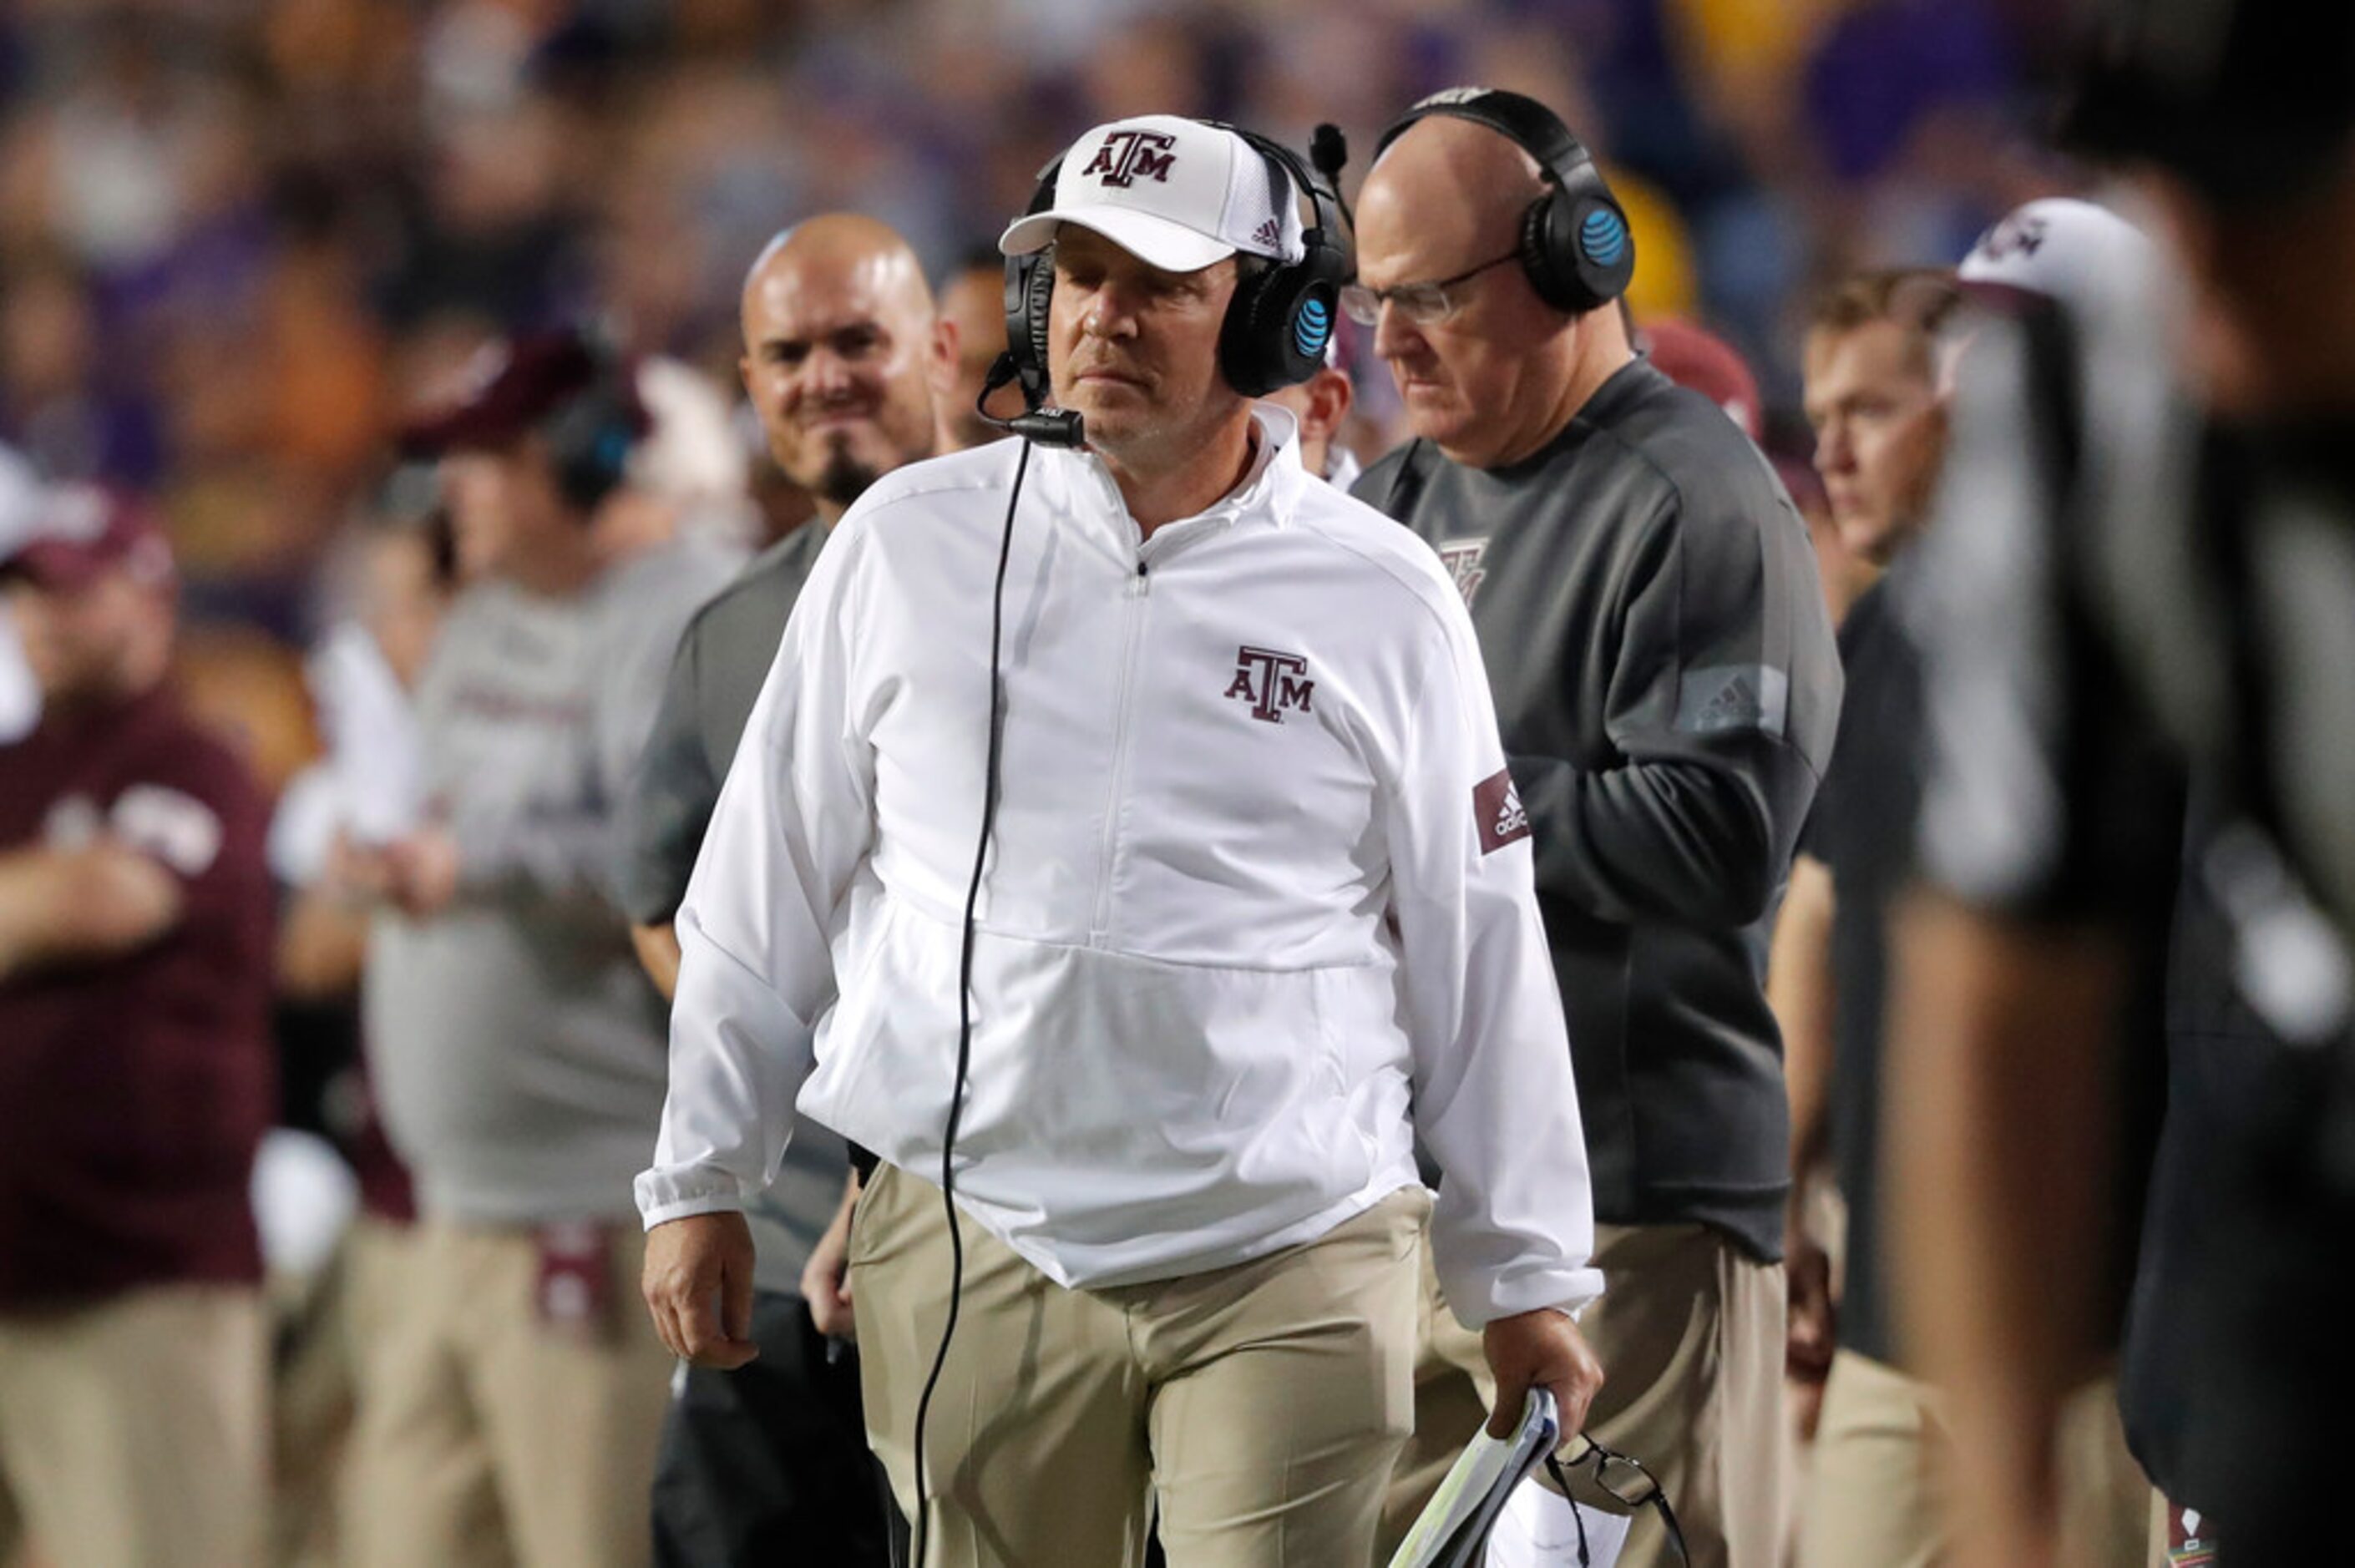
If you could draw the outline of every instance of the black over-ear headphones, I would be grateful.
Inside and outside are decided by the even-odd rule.
[[[1503,90],[1457,87],[1421,100],[1381,133],[1375,157],[1413,123],[1434,115],[1460,119],[1490,128],[1528,152],[1543,168],[1550,188],[1523,216],[1518,255],[1523,270],[1540,299],[1564,312],[1579,315],[1614,301],[1627,288],[1635,265],[1635,245],[1626,217],[1588,152],[1555,113],[1535,99]]]
[[[597,334],[584,329],[578,334],[581,350],[591,365],[588,385],[562,403],[540,424],[559,493],[569,505],[584,517],[593,514],[624,480],[631,452],[651,427],[646,410],[635,393],[633,365]]]
[[[1326,193],[1296,154],[1269,138],[1218,122],[1202,122],[1242,137],[1266,162],[1273,210],[1284,211],[1306,193],[1314,219],[1302,234],[1303,258],[1240,275],[1221,330],[1219,355],[1220,373],[1236,393],[1253,397],[1308,380],[1321,367],[1335,326],[1338,291],[1351,272],[1348,252],[1328,223]],[[1028,405],[1036,410],[1048,397],[1047,341],[1054,275],[1049,249],[1007,258],[1005,302],[1009,357]],[[1044,166],[1026,216],[1050,209],[1064,154]]]

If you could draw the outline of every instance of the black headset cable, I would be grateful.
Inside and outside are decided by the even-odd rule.
[[[954,1158],[971,1059],[973,980],[977,928],[976,914],[999,793],[998,782],[1004,709],[1000,671],[1004,596],[1015,517],[1033,445],[1024,440],[1008,499],[993,588],[989,673],[988,724],[981,821],[964,908],[959,969],[959,1034],[953,1089],[944,1131],[940,1183],[952,1248],[952,1289],[939,1345],[919,1402],[914,1430],[916,1518],[913,1523],[913,1563],[924,1568],[929,1533],[929,1500],[925,1441],[930,1407],[943,1372],[960,1315],[964,1258],[960,1222],[954,1197]]]

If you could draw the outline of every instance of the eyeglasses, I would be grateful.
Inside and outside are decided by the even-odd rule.
[[[1347,316],[1362,325],[1378,326],[1382,307],[1388,303],[1413,324],[1425,327],[1444,321],[1467,302],[1463,292],[1449,292],[1479,274],[1518,258],[1518,249],[1444,280],[1400,284],[1378,290],[1351,282],[1339,291],[1339,302]]]
[[[1660,1484],[1639,1461],[1604,1446],[1590,1436],[1581,1436],[1585,1449],[1566,1463],[1549,1454],[1544,1463],[1550,1476],[1566,1498],[1576,1499],[1566,1472],[1593,1464],[1595,1488],[1631,1512],[1646,1506],[1655,1510],[1679,1562],[1689,1564],[1692,1562],[1678,1523]],[[1578,1563],[1584,1568],[1590,1560],[1582,1520],[1573,1509],[1578,1532]]]

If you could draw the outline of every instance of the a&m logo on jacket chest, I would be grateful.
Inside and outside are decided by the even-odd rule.
[[[1305,675],[1306,660],[1302,656],[1253,647],[1240,647],[1235,669],[1224,696],[1248,704],[1252,717],[1270,723],[1282,723],[1284,709],[1309,713],[1315,683]]]

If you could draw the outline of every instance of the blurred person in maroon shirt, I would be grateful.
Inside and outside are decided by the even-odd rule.
[[[11,1501],[44,1550],[62,1563],[220,1565],[258,1561],[266,1484],[266,1355],[260,1248],[247,1191],[255,1149],[272,1117],[270,883],[264,862],[265,803],[240,763],[185,715],[165,683],[175,639],[176,579],[168,546],[150,517],[127,496],[79,485],[48,493],[33,527],[0,562],[10,605],[45,700],[40,725],[0,753],[0,1510]]]

